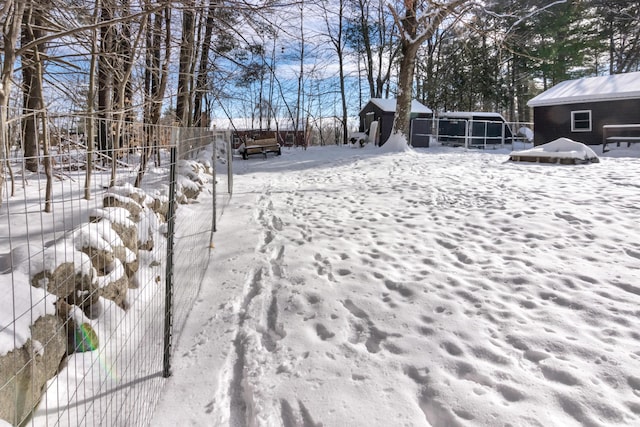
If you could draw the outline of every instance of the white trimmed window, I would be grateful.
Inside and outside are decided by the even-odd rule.
[[[571,111],[571,132],[590,132],[592,129],[592,114],[591,110],[582,110],[578,111]]]

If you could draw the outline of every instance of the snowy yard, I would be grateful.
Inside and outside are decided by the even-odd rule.
[[[509,151],[470,151],[436,148],[384,155],[369,145],[363,149],[328,147],[284,151],[282,156],[235,161],[235,193],[223,213],[215,239],[214,256],[197,302],[177,343],[172,376],[167,382],[152,425],[243,426],[592,426],[640,424],[640,237],[638,226],[640,199],[640,151],[614,150],[596,164],[570,166],[507,162]]]

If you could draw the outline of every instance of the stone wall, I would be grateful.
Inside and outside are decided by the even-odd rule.
[[[139,251],[150,251],[158,244],[157,239],[165,239],[168,198],[164,196],[151,197],[141,190],[130,185],[110,188],[103,198],[103,208],[91,211],[87,222],[44,249],[42,258],[28,260],[29,285],[44,289],[55,301],[55,312],[38,318],[31,326],[31,338],[22,346],[0,357],[0,419],[16,424],[23,423],[38,404],[47,382],[56,375],[65,357],[76,352],[94,351],[99,348],[101,339],[93,322],[100,307],[100,298],[113,301],[124,310],[128,310],[126,297],[128,289],[139,287],[137,274],[140,264]],[[191,203],[205,187],[202,177],[204,168],[193,162],[188,162],[180,167],[186,174],[181,179],[190,182],[179,186],[176,198],[181,203]],[[11,265],[12,269],[26,267]]]

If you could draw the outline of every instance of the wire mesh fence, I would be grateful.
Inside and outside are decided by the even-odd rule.
[[[0,391],[0,424],[21,425],[147,425],[161,390],[162,377],[170,372],[171,343],[175,333],[180,330],[195,299],[207,266],[218,205],[228,194],[230,179],[215,172],[229,173],[227,136],[203,128],[185,129],[67,115],[52,116],[38,111],[4,110],[0,125]]]
[[[415,147],[428,147],[433,144],[438,144],[446,146],[488,149],[501,148],[507,145],[515,146],[533,143],[533,123],[523,122],[507,122],[499,113],[450,112],[436,118],[417,118],[411,121],[411,145]]]
[[[463,146],[469,148],[484,148],[482,149],[501,147],[506,144],[511,145],[518,142],[529,142],[532,132],[532,123],[510,123],[502,120],[501,116],[495,115],[482,114],[477,117],[472,115],[465,116],[461,115],[442,118],[438,119],[437,135],[438,141],[445,145],[458,146]]]

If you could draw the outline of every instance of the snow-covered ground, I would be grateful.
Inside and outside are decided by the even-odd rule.
[[[172,377],[168,379],[151,425],[244,426],[570,426],[640,425],[640,147],[612,150],[598,163],[586,165],[557,165],[508,162],[509,150],[469,151],[436,147],[389,154],[370,146],[360,149],[333,146],[283,151],[283,156],[235,161],[234,195],[226,205],[214,239],[215,251],[199,296],[176,347]]]

